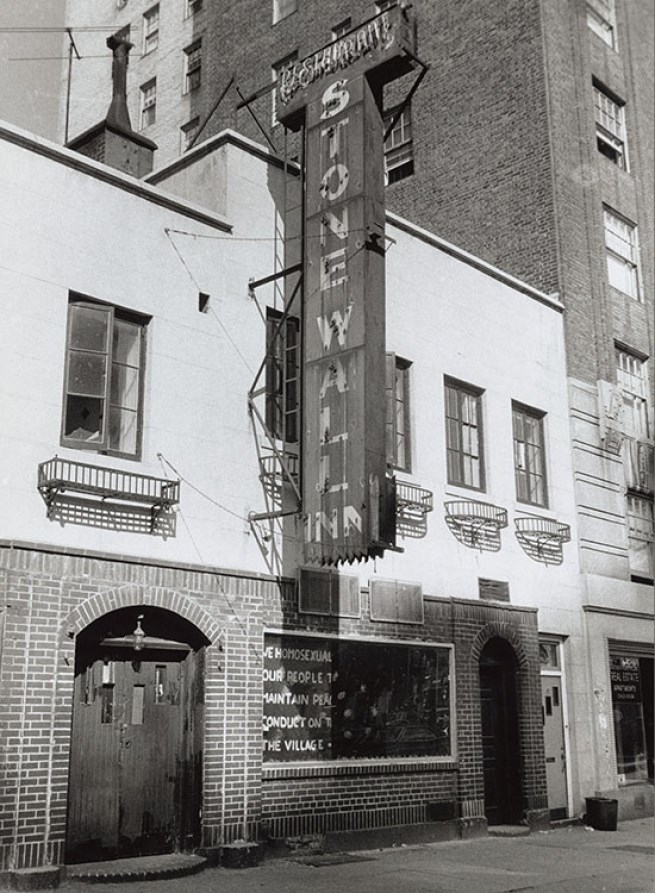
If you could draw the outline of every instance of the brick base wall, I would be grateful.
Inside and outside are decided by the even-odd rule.
[[[195,625],[206,643],[204,762],[201,844],[211,848],[238,840],[367,829],[428,821],[437,816],[456,816],[464,822],[485,824],[479,701],[479,655],[487,640],[498,635],[511,643],[517,657],[522,781],[526,816],[546,805],[536,611],[443,598],[425,600],[425,622],[421,628],[370,621],[365,593],[360,619],[339,620],[339,635],[454,645],[457,702],[452,711],[457,754],[451,759],[338,761],[316,765],[262,763],[262,639],[266,630],[307,631],[307,617],[298,615],[294,585],[283,581],[192,567],[153,566],[126,558],[59,554],[48,549],[0,548],[0,871],[62,864],[65,858],[68,787],[76,637],[92,622],[117,609],[164,609]],[[334,635],[334,618],[312,618],[314,632]]]

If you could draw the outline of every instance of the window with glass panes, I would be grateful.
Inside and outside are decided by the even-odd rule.
[[[638,252],[637,231],[634,225],[605,208],[604,213],[605,242],[608,279],[610,285],[637,300],[641,300],[638,269]]]
[[[199,12],[203,7],[203,0],[187,0],[186,5],[186,16],[187,18],[192,16]]]
[[[197,41],[185,50],[185,92],[188,93],[200,88],[201,78],[202,48],[201,41]]]
[[[653,499],[649,496],[628,492],[626,496],[626,505],[628,525],[629,552],[630,570],[632,575],[652,580],[654,575],[653,562],[653,548],[655,544],[655,527],[653,511]]]
[[[616,41],[615,37],[616,31],[615,5],[614,0],[587,0],[587,26],[604,41],[610,47],[615,48]]]
[[[647,364],[643,359],[622,348],[616,348],[617,374],[617,382],[622,387],[624,406],[624,429],[626,434],[634,437],[649,438]]]
[[[282,313],[269,308],[267,312],[266,330],[267,334],[267,349],[265,373],[266,401],[265,408],[267,428],[274,438],[291,443],[297,443],[299,435],[299,411],[300,407],[299,380],[300,365],[299,322],[297,317],[289,316],[283,317]]]
[[[594,86],[594,107],[595,113],[597,146],[599,151],[622,169],[627,169],[626,141],[625,129],[624,110],[623,104],[616,101],[598,86]]]
[[[183,153],[189,149],[194,139],[198,132],[199,126],[199,117],[196,117],[186,124],[182,126],[180,130],[181,134],[181,152]]]
[[[385,174],[387,183],[393,183],[412,174],[414,170],[411,115],[409,104],[403,110],[384,143]],[[385,133],[398,112],[390,112],[384,116],[384,127]]]
[[[143,51],[144,55],[156,49],[158,45],[159,23],[159,3],[145,13],[143,17]]]
[[[332,39],[336,40],[340,38],[349,32],[352,28],[352,19],[348,17],[335,26],[332,30]]]
[[[298,7],[298,0],[273,0],[273,24],[285,18],[292,13],[297,11]]]
[[[410,363],[390,352],[386,357],[386,441],[387,463],[396,468],[407,471],[411,471],[410,450],[410,406],[409,377]]]
[[[73,298],[69,304],[62,444],[71,447],[136,456],[140,450],[144,345],[146,321],[109,305],[97,304],[81,298]]]
[[[141,87],[141,130],[155,123],[156,119],[156,79],[154,79]]]
[[[514,462],[517,499],[522,502],[545,507],[547,503],[547,494],[544,443],[544,413],[513,403],[512,408]]]
[[[482,416],[482,391],[465,384],[451,380],[445,380],[445,408],[447,471],[449,483],[481,490],[485,487],[483,457]]]

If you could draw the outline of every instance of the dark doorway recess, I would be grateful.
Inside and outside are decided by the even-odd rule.
[[[195,626],[172,612],[149,606],[136,606],[112,612],[95,621],[80,634],[77,642],[68,802],[67,863],[192,850],[199,845],[202,784],[205,649],[208,641]]]
[[[521,773],[521,761],[518,726],[516,680],[517,676],[517,662],[515,652],[507,641],[494,637],[484,646],[480,659],[480,689],[482,746],[485,798],[485,812],[489,825],[517,824],[522,816]]]

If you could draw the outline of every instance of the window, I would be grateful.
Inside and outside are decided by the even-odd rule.
[[[608,280],[610,285],[637,300],[641,300],[639,283],[638,266],[638,247],[636,227],[624,219],[605,208],[604,213],[604,224]]]
[[[142,130],[156,122],[156,79],[154,79],[141,87],[141,128]]]
[[[405,643],[384,643],[321,637],[266,634],[264,641],[263,739],[264,761],[330,760],[356,758],[447,757],[452,755],[451,716],[452,648]]]
[[[649,435],[648,408],[648,382],[646,361],[624,349],[616,347],[617,373],[617,382],[622,387],[624,408],[624,433],[630,436],[647,439]]]
[[[599,151],[622,169],[627,170],[627,161],[625,139],[624,110],[624,104],[610,97],[608,93],[594,84],[594,107],[595,113],[597,146]]]
[[[189,93],[199,88],[201,83],[201,73],[202,51],[201,40],[198,40],[189,47],[184,50],[185,58],[185,69],[184,92]]]
[[[610,672],[614,734],[616,753],[618,781],[621,785],[653,779],[653,670],[652,644],[647,646],[627,642],[610,646]]]
[[[543,425],[544,414],[513,403],[512,409],[515,477],[517,496],[519,501],[539,506],[547,506],[547,497]]]
[[[376,14],[382,13],[390,8],[396,4],[399,0],[378,0],[375,2]]]
[[[266,423],[269,431],[274,438],[291,443],[298,443],[299,405],[299,321],[297,317],[288,316],[284,319],[282,314],[269,308],[267,312],[267,351],[265,376],[266,388]]]
[[[186,9],[185,14],[186,18],[192,17],[197,13],[203,8],[203,0],[186,0]]]
[[[273,24],[275,24],[298,10],[298,0],[273,0]]]
[[[273,65],[272,70],[272,81],[276,83],[282,72],[298,60],[298,54],[296,50],[283,58]],[[272,125],[274,126],[278,123],[277,112],[277,105],[276,88],[272,92]]]
[[[387,354],[386,359],[386,443],[387,463],[396,468],[407,471],[411,471],[410,450],[410,430],[409,377],[410,362],[397,357],[393,354]]]
[[[626,496],[626,508],[628,524],[629,558],[631,575],[640,579],[652,580],[654,576],[653,557],[653,550],[655,543],[655,528],[652,497],[628,492]]]
[[[387,184],[391,184],[414,173],[411,115],[410,106],[406,106],[399,117],[385,141],[384,146],[385,174]],[[385,133],[396,115],[398,110],[385,114],[383,125]]]
[[[604,41],[609,47],[616,48],[616,29],[615,6],[614,0],[588,0],[587,5],[587,21],[588,27]]]
[[[190,148],[193,141],[198,132],[199,126],[199,117],[196,117],[181,127],[181,152],[184,153]]]
[[[136,456],[140,449],[145,321],[111,306],[74,298],[69,305],[62,444],[71,447]]]
[[[447,469],[448,483],[483,490],[485,485],[484,478],[483,452],[481,390],[462,383],[447,379],[445,383],[445,410]]]
[[[332,40],[337,40],[342,37],[349,32],[352,28],[352,19],[348,17],[335,26],[332,30]]]
[[[145,13],[143,17],[143,55],[148,54],[157,48],[158,44],[159,22],[159,3]]]

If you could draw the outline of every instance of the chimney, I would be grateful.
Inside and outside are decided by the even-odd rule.
[[[72,140],[66,145],[73,150],[138,178],[144,177],[153,170],[153,154],[157,147],[154,142],[133,131],[127,106],[126,84],[129,53],[133,46],[129,41],[116,35],[107,38],[107,46],[113,52],[112,73],[112,100],[106,116],[104,120]]]

